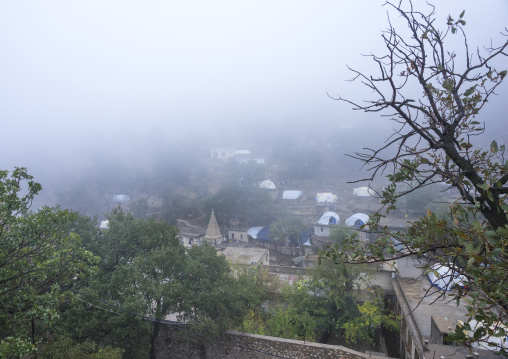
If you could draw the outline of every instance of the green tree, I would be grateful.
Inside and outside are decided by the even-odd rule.
[[[299,245],[299,238],[301,231],[306,228],[305,224],[301,218],[289,215],[283,215],[270,225],[270,238],[274,239],[278,243],[281,245],[285,245],[287,239],[293,244],[297,246]]]
[[[0,313],[0,357],[20,357],[34,354],[44,335],[59,315],[57,309],[60,303],[69,297],[69,292],[65,287],[72,284],[76,278],[91,274],[97,258],[82,248],[80,238],[77,234],[68,232],[64,229],[77,218],[75,213],[57,208],[42,207],[34,213],[28,213],[34,198],[42,188],[27,172],[25,168],[15,168],[9,176],[9,172],[4,170],[0,172],[0,301],[3,309]]]
[[[362,304],[358,306],[359,316],[343,324],[345,339],[350,343],[356,343],[360,341],[367,343],[372,347],[372,345],[376,336],[376,329],[379,325],[383,325],[390,329],[398,329],[399,320],[394,313],[385,313],[383,306],[383,302],[381,297],[378,297],[373,300],[366,301]]]
[[[349,238],[356,238],[358,235],[358,231],[354,229],[343,224],[338,224],[338,225],[332,228],[330,235],[330,240],[334,241],[337,246],[339,247]]]
[[[102,348],[98,347],[95,343],[88,341],[77,343],[70,338],[65,336],[52,339],[44,344],[38,353],[40,358],[63,359],[71,358],[76,359],[121,359],[123,351],[121,349],[108,347]]]
[[[82,285],[80,292],[84,293],[81,304],[74,303],[68,308],[62,327],[80,341],[87,337],[102,345],[116,346],[124,349],[127,357],[155,356],[154,344],[159,332],[162,321],[171,313],[192,326],[192,331],[215,335],[240,323],[247,307],[251,302],[251,295],[244,287],[244,283],[233,276],[224,256],[217,256],[217,251],[209,245],[195,246],[187,251],[177,238],[177,228],[169,224],[152,220],[137,219],[117,209],[109,215],[109,229],[90,239],[87,243],[91,251],[101,256],[100,272]],[[152,318],[154,322],[142,320],[141,316]],[[116,305],[120,308],[104,305],[104,301]]]
[[[357,153],[356,157],[370,166],[373,174],[369,181],[389,168],[394,171],[388,177],[390,183],[383,192],[383,201],[388,211],[394,209],[397,198],[434,183],[444,182],[460,191],[461,201],[450,204],[450,216],[441,219],[429,211],[427,216],[413,222],[408,232],[390,234],[401,243],[402,251],[395,250],[390,235],[365,245],[352,240],[343,251],[333,250],[327,254],[336,261],[373,262],[413,255],[425,259],[423,268],[427,271],[436,263],[453,268],[454,274],[466,276],[469,296],[463,298],[464,293],[460,288],[454,291],[457,302],[465,301],[469,317],[484,323],[484,327],[479,327],[473,337],[466,337],[462,329],[458,328],[454,339],[468,344],[480,340],[488,342],[490,336],[507,336],[506,330],[497,324],[508,325],[508,281],[499,279],[508,277],[508,264],[507,167],[503,157],[505,148],[494,141],[487,150],[477,144],[485,128],[480,112],[506,77],[507,69],[496,70],[497,60],[507,55],[508,41],[503,39],[498,45],[471,51],[465,31],[464,11],[456,18],[448,17],[445,30],[437,29],[432,4],[428,13],[418,12],[410,1],[387,5],[407,24],[407,32],[396,30],[391,24],[382,36],[387,52],[382,55],[370,55],[380,75],[372,76],[353,69],[354,77],[368,87],[373,97],[362,102],[337,98],[353,105],[353,109],[386,114],[399,126],[384,146],[366,153]],[[460,37],[457,51],[451,43],[453,35]],[[414,98],[414,88],[419,88],[423,96]],[[371,224],[372,229],[382,214],[378,213]],[[492,326],[498,327],[497,332],[487,329]],[[507,354],[507,348],[503,348],[500,353]]]
[[[336,264],[326,258],[322,258],[319,266],[316,267],[308,284],[308,291],[317,295],[320,300],[319,306],[321,313],[318,323],[320,326],[326,329],[327,333],[342,337],[344,334],[344,324],[351,320],[355,319],[359,314],[357,303],[360,298],[362,289],[366,289],[370,284],[370,268],[363,266],[353,266],[346,264]]]
[[[295,307],[290,304],[286,305],[276,305],[270,309],[270,313],[268,317],[266,325],[270,336],[278,337],[315,342],[316,319],[307,312],[298,311]]]

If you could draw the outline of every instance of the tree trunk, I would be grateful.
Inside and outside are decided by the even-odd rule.
[[[154,324],[154,327],[153,332],[150,339],[150,359],[155,359],[156,357],[156,352],[155,343],[159,333],[160,328],[160,324],[157,320]]]
[[[150,359],[155,359],[156,357],[156,350],[155,345],[160,329],[160,323],[157,319],[160,317],[161,309],[161,301],[157,299],[156,304],[156,309],[155,314],[156,312],[155,318],[157,321],[154,322],[154,327],[150,340]]]

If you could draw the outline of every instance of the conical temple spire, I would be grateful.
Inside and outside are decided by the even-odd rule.
[[[214,212],[213,208],[212,211],[208,226],[206,232],[205,236],[202,238],[206,241],[213,243],[216,241],[221,242],[222,240],[222,234],[221,234],[219,226],[214,213]]]

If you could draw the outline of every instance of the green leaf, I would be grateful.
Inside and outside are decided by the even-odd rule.
[[[453,86],[452,82],[448,79],[446,79],[443,83],[442,85],[445,89],[450,90],[454,87]],[[453,33],[453,28],[452,31]]]
[[[496,141],[495,140],[491,142],[490,148],[491,152],[496,153],[498,152],[498,145]]]
[[[463,10],[459,16],[460,19],[462,19],[465,13],[465,10]]]
[[[469,96],[474,93],[476,86],[477,85],[473,86],[468,89],[464,92],[464,96]]]

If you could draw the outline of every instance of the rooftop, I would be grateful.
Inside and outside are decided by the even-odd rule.
[[[269,250],[264,248],[256,248],[234,247],[227,247],[222,252],[230,262],[235,263],[246,265],[249,265],[253,263],[262,263],[264,255],[268,256]]]

